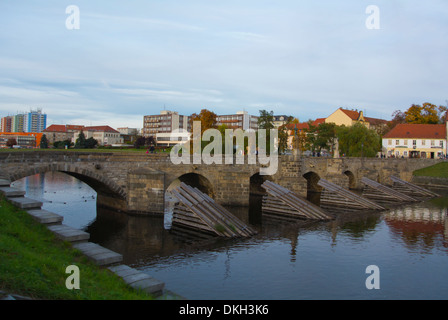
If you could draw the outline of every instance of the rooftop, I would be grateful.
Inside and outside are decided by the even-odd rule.
[[[446,126],[445,124],[399,124],[393,128],[393,129],[383,136],[383,138],[389,138],[418,139],[416,138],[425,139],[446,139],[447,135]]]

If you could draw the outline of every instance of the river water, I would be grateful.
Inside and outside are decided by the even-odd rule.
[[[75,178],[62,173],[47,173],[28,177],[14,182],[13,186],[27,191],[27,196],[44,202],[43,208],[64,216],[64,224],[90,232],[90,240],[122,254],[125,263],[165,282],[166,288],[188,299],[197,300],[265,300],[344,299],[448,299],[448,195],[425,202],[398,207],[381,213],[340,213],[335,221],[303,224],[294,224],[276,221],[262,216],[257,208],[227,208],[233,213],[258,230],[258,234],[250,239],[238,240],[191,241],[170,231],[169,213],[164,217],[151,217],[133,216],[96,207],[96,193],[88,186]],[[379,289],[368,289],[365,282],[378,284]],[[378,267],[374,273],[365,271],[371,265]]]

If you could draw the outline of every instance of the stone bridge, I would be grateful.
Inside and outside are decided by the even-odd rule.
[[[12,182],[31,175],[53,171],[63,172],[75,177],[91,186],[98,194],[98,205],[106,206],[114,209],[132,213],[147,214],[164,212],[166,190],[175,186],[181,181],[196,187],[208,194],[220,204],[234,206],[248,206],[250,194],[262,192],[261,185],[266,178],[304,196],[311,191],[320,191],[317,183],[321,177],[346,188],[358,189],[362,187],[360,181],[363,176],[384,184],[392,184],[389,177],[393,175],[407,181],[411,181],[413,171],[430,166],[440,161],[432,159],[395,159],[365,158],[311,158],[279,155],[277,172],[271,176],[260,175],[261,164],[244,164],[211,164],[173,164],[168,154],[113,153],[62,151],[0,152],[0,178],[8,179]]]

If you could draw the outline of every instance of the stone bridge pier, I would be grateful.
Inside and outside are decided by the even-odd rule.
[[[177,185],[182,181],[197,188],[206,193],[222,205],[239,206],[249,206],[250,194],[261,194],[264,190],[260,187],[264,180],[268,179],[306,197],[310,191],[321,191],[317,183],[321,177],[346,188],[358,189],[362,188],[360,180],[366,177],[384,184],[392,184],[389,177],[393,175],[407,181],[411,180],[413,171],[425,167],[430,166],[440,161],[432,159],[408,159],[346,158],[335,159],[329,158],[303,158],[291,156],[278,156],[278,171],[271,176],[260,175],[260,164],[233,164],[184,164],[174,165],[167,154],[113,153],[62,151],[34,151],[18,152],[0,152],[0,177],[12,181],[40,173],[59,171],[75,177],[91,186],[98,194],[97,201],[98,205],[130,213],[141,214],[160,214],[164,212],[166,192]]]

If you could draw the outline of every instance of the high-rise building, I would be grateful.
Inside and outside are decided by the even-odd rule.
[[[11,132],[26,132],[25,123],[25,115],[23,114],[19,114],[12,116],[12,119]]]
[[[45,130],[46,129],[46,125],[47,115],[42,113],[42,109],[39,109],[35,110],[31,110],[30,112],[25,114],[25,132],[41,132]]]
[[[1,127],[0,131],[3,132],[12,132],[12,123],[13,117],[11,116],[6,116],[8,117],[3,117],[1,120]]]

